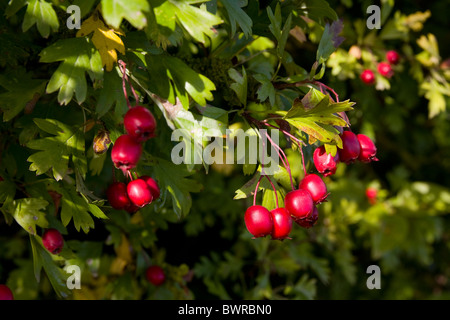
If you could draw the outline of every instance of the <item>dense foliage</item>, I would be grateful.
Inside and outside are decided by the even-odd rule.
[[[368,29],[370,1],[342,0],[210,0],[13,0],[1,2],[0,35],[0,195],[0,284],[6,284],[18,299],[449,299],[450,223],[450,145],[449,138],[450,71],[447,2],[380,0],[380,29]],[[329,191],[327,201],[317,205],[319,219],[311,229],[294,225],[287,240],[273,240],[270,236],[253,239],[244,222],[244,211],[255,202],[271,210],[282,204],[285,196],[308,173],[318,173],[313,161],[313,151],[321,145],[334,156],[342,146],[340,133],[343,129],[367,135],[376,143],[378,162],[338,164],[336,174],[321,176]],[[209,163],[200,157],[221,139],[225,142],[235,139],[226,129],[241,130],[262,140],[253,129],[262,128],[279,132],[280,162],[270,179],[262,179],[264,167],[245,158],[238,164]],[[130,173],[114,166],[110,152],[119,137],[125,134],[124,115],[136,104],[147,107],[158,123],[153,137],[142,142],[142,155]],[[154,178],[160,189],[160,196],[138,210],[114,210],[106,195],[112,182],[125,182],[144,175]],[[64,237],[63,249],[50,252],[43,237],[47,229],[57,229]],[[368,290],[366,283],[370,264],[381,267],[381,289]],[[81,267],[81,289],[68,289],[69,267]],[[181,143],[185,147],[182,164],[173,163],[172,150]],[[81,28],[73,28],[76,11],[66,10],[71,4],[80,9]],[[373,84],[360,78],[364,70],[373,70]],[[390,50],[398,53],[398,57],[385,57]],[[224,148],[224,159],[232,152]],[[243,155],[230,154],[235,161]],[[390,59],[383,70],[378,66]],[[174,139],[172,132],[183,133]]]

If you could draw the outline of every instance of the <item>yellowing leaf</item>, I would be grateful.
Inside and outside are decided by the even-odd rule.
[[[77,33],[77,37],[87,36],[93,32],[92,42],[99,52],[101,57],[103,66],[106,66],[106,71],[111,71],[114,65],[117,61],[117,51],[123,54],[125,53],[125,48],[121,38],[117,35],[122,33],[113,29],[109,29],[98,16],[95,12],[94,14],[84,21],[80,29]]]

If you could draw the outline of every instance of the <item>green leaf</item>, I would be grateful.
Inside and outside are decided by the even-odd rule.
[[[3,112],[3,121],[9,121],[19,114],[27,105],[32,106],[36,103],[40,96],[44,94],[47,81],[36,79],[32,79],[32,73],[25,73],[25,69],[19,69],[0,75],[0,85],[8,91],[0,94],[0,108]]]
[[[325,0],[305,0],[299,2],[300,6],[298,8],[300,15],[304,15],[313,20],[317,22],[321,25],[324,25],[324,23],[327,19],[336,20],[339,18],[335,11],[331,8],[329,3]]]
[[[161,190],[164,190],[161,195],[164,203],[168,196],[171,196],[174,211],[179,218],[185,217],[190,211],[192,204],[192,199],[190,193],[201,191],[202,185],[195,180],[186,178],[191,174],[183,165],[176,165],[170,162],[160,158],[154,158],[158,162],[154,168],[155,175]]]
[[[247,1],[242,2],[237,5],[235,1],[229,0],[219,0],[223,4],[227,11],[230,22],[231,28],[231,32],[230,37],[234,37],[238,25],[240,27],[246,37],[251,36],[252,32],[252,24],[253,24],[252,20],[241,7],[247,5]]]
[[[146,56],[148,72],[150,76],[149,83],[149,90],[173,104],[176,102],[175,94],[181,100],[183,107],[187,110],[189,107],[188,95],[201,106],[205,106],[207,100],[213,100],[213,95],[211,91],[215,90],[216,88],[213,82],[203,75],[196,72],[178,58],[162,55],[149,55]]]
[[[257,92],[257,96],[260,101],[263,102],[269,99],[270,105],[274,107],[276,95],[276,91],[272,83],[271,79],[266,76],[267,75],[259,74],[252,75],[257,81],[261,83],[261,85],[258,89]]]
[[[236,94],[239,100],[242,104],[245,107],[247,103],[247,75],[244,67],[242,67],[242,74],[241,74],[237,71],[235,69],[231,68],[228,70],[228,74],[232,80],[236,81],[230,85],[230,87]]]
[[[86,37],[72,38],[61,40],[44,49],[40,54],[40,62],[51,63],[49,62],[63,61],[53,74],[47,86],[46,93],[52,93],[59,90],[58,101],[61,104],[68,104],[71,100],[74,94],[78,102],[81,103],[86,99],[87,91],[87,84],[85,74],[87,72],[95,79],[99,80],[103,76],[102,63],[101,57],[99,53]]]
[[[77,231],[82,230],[87,234],[91,228],[94,228],[94,222],[89,212],[93,213],[94,216],[101,218],[105,218],[104,214],[100,214],[97,206],[89,204],[76,190],[74,186],[66,184],[62,185],[54,183],[50,187],[60,194],[61,194],[61,221],[65,227],[73,220],[73,222]]]
[[[318,47],[316,59],[319,63],[324,63],[329,57],[341,44],[344,40],[344,38],[338,35],[343,31],[343,23],[340,19],[336,21],[333,21],[331,25],[327,23]]]
[[[122,81],[115,69],[110,72],[106,72],[104,75],[102,88],[100,90],[98,98],[96,107],[96,111],[99,117],[103,116],[110,110],[113,105],[115,105],[115,113],[120,115],[124,115],[128,109],[123,90]]]
[[[5,210],[11,214],[19,225],[21,225],[24,230],[33,235],[36,235],[36,225],[45,228],[48,226],[48,222],[45,216],[46,213],[42,211],[47,207],[48,203],[46,200],[33,198],[26,198],[24,199],[17,199],[7,203]]]
[[[28,142],[27,147],[34,150],[41,150],[28,157],[27,161],[31,162],[30,171],[36,171],[37,176],[44,173],[51,169],[55,180],[61,180],[67,174],[69,160],[71,156],[76,168],[82,173],[86,173],[87,165],[84,153],[85,144],[82,129],[75,129],[54,119],[33,119],[37,126],[44,131],[54,135],[40,139],[32,140]]]
[[[131,1],[125,0],[101,0],[102,15],[108,25],[112,26],[115,29],[119,29],[123,19],[125,19],[132,25],[137,29],[141,29],[145,27],[147,23],[146,17],[145,13],[151,10],[147,0],[135,0]]]
[[[58,31],[59,26],[58,17],[51,4],[43,0],[29,0],[27,8],[24,19],[22,24],[22,28],[23,32],[25,32],[36,23],[37,28],[42,37],[47,38],[50,33],[50,29],[54,32]]]
[[[56,263],[53,259],[52,255],[43,247],[42,243],[42,239],[38,236],[30,236],[30,240],[32,249],[34,266],[34,273],[37,281],[40,282],[40,278],[42,269],[43,268],[46,273],[49,280],[53,288],[57,294],[61,298],[66,298],[70,296],[71,292],[67,286],[67,279],[69,275],[60,267]]]

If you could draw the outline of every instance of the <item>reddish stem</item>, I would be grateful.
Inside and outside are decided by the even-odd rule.
[[[256,198],[260,182],[261,181],[263,176],[261,175],[256,185],[256,187],[254,193],[253,205],[256,205]]]
[[[266,135],[268,139],[271,143],[277,150],[278,155],[286,169],[287,169],[290,179],[292,190],[294,190],[294,187],[292,175],[290,165],[287,157],[283,150],[275,143],[273,141],[266,132]]]
[[[279,204],[278,199],[277,191],[275,187],[270,178],[266,175],[264,176],[267,178],[273,189],[275,194],[276,204],[277,208],[279,208]]]

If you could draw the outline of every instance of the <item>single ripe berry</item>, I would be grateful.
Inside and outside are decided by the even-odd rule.
[[[386,53],[386,58],[389,63],[393,65],[394,65],[398,64],[400,60],[400,56],[397,51],[393,50],[391,50]]]
[[[361,148],[357,137],[353,132],[349,131],[344,131],[342,135],[340,136],[342,140],[343,145],[342,149],[338,148],[339,156],[340,161],[349,164],[355,161],[359,156]]]
[[[278,240],[287,239],[292,228],[292,219],[288,211],[284,208],[276,208],[270,212],[272,217],[273,225],[273,229],[271,235],[273,240]]]
[[[370,204],[374,205],[376,203],[378,191],[377,189],[372,187],[368,187],[366,190],[366,197]]]
[[[313,161],[316,168],[319,173],[323,174],[324,177],[329,176],[335,174],[337,167],[338,162],[339,164],[339,155],[338,151],[334,157],[330,154],[326,153],[325,146],[321,146],[317,148],[316,148],[313,154]]]
[[[62,251],[64,244],[64,240],[61,234],[58,230],[51,228],[46,230],[45,231],[42,237],[42,242],[44,246],[47,250],[53,254],[58,254]]]
[[[148,176],[141,176],[140,179],[144,180],[147,184],[151,191],[153,199],[154,200],[158,199],[160,196],[160,189],[156,181],[152,178]]]
[[[365,69],[360,75],[361,80],[367,85],[371,85],[375,83],[375,75],[373,71],[369,69]]]
[[[12,292],[9,287],[3,284],[0,284],[0,300],[14,300],[14,297]]]
[[[146,279],[151,283],[156,286],[158,286],[162,285],[165,281],[166,276],[165,275],[164,271],[160,266],[155,265],[148,267],[146,270]]]
[[[285,201],[285,207],[294,220],[301,219],[306,217],[312,212],[314,205],[312,198],[309,192],[305,190],[301,189],[291,191],[286,194],[284,201]]]
[[[129,182],[127,186],[127,190],[128,196],[131,201],[135,206],[139,207],[143,207],[148,204],[152,202],[153,199],[151,191],[147,184],[144,180],[140,179],[136,179],[134,180]]]
[[[125,209],[131,205],[131,203],[127,193],[127,186],[125,183],[121,182],[113,182],[108,188],[106,193],[107,195],[108,200],[111,206],[115,209],[120,210]]]
[[[154,136],[154,134],[156,127],[156,121],[152,113],[146,108],[142,106],[137,106],[128,110],[124,117],[124,125],[126,132],[140,142],[145,141]]]
[[[372,140],[367,136],[363,134],[358,134],[357,137],[358,140],[360,145],[360,153],[358,157],[358,160],[362,162],[368,163],[374,161],[379,161],[376,157],[377,148],[376,147]]]
[[[378,72],[383,76],[387,78],[389,78],[393,76],[394,72],[390,64],[386,62],[380,62],[377,67]]]
[[[314,226],[317,222],[319,216],[318,212],[318,209],[315,205],[313,209],[313,210],[309,216],[303,219],[296,220],[295,222],[300,226],[304,228],[310,228]]]
[[[140,143],[130,135],[125,134],[118,137],[113,146],[111,153],[111,157],[114,164],[116,168],[120,169],[124,172],[133,168],[136,166],[140,158],[142,151],[142,147]]]
[[[245,213],[244,219],[247,230],[254,236],[254,238],[264,237],[272,233],[273,227],[272,215],[269,210],[262,206],[258,205],[253,205],[248,208]]]
[[[307,174],[301,181],[299,185],[299,189],[305,190],[309,192],[314,203],[314,204],[318,204],[322,202],[326,199],[329,194],[327,190],[326,184],[323,181],[318,175],[314,174]]]

